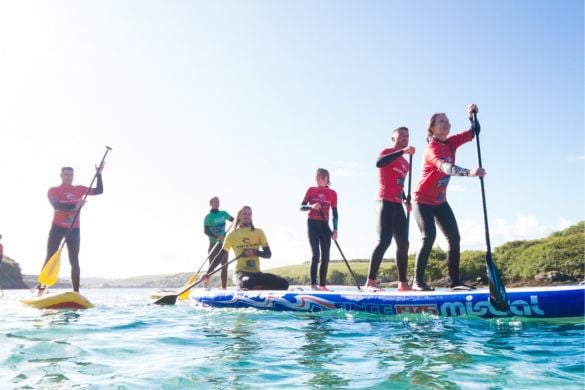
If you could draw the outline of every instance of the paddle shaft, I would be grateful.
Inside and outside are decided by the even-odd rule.
[[[155,304],[175,304],[178,297],[201,283],[204,280],[201,277],[200,279],[192,283],[175,294],[166,295],[153,302]],[[233,259],[227,262],[207,275],[209,277],[220,271],[225,267],[227,267],[234,262],[243,256],[246,253],[244,252],[237,256]]]
[[[203,262],[199,268],[194,275],[198,275],[201,271],[207,261],[210,260],[210,264],[216,259],[210,259],[211,254],[212,254],[218,245],[221,241],[218,240],[213,246],[209,252],[208,255]],[[225,234],[227,234],[231,229],[233,225],[233,223],[231,223],[227,230],[226,229]],[[216,257],[220,255],[218,253],[218,255]]]
[[[491,246],[487,213],[487,205],[485,191],[485,187],[483,177],[480,176],[480,182],[482,199],[484,222],[486,245],[486,266],[488,274],[488,280],[490,292],[490,303],[497,309],[504,312],[509,310],[509,305],[507,299],[507,293],[496,266],[492,259]],[[479,168],[483,168],[481,154],[481,150],[479,136],[479,124],[476,113],[472,112],[472,128],[475,133]]]
[[[487,209],[484,180],[483,177],[479,176],[480,182],[482,199],[484,222],[485,234],[488,257],[491,259],[491,245],[490,240],[488,218],[487,213]],[[475,135],[476,141],[478,162],[479,168],[483,168],[482,161],[479,135],[477,132]],[[477,120],[475,111],[472,115],[473,115],[473,128],[480,125]]]
[[[65,234],[60,246],[60,249],[62,249],[66,243],[67,237],[69,233],[73,227],[79,217],[81,209],[83,205],[78,208],[70,225]],[[89,186],[82,199],[85,201],[90,192],[99,172],[97,169]],[[101,167],[104,162],[108,152],[113,149],[109,146],[105,146],[106,150],[98,167]]]
[[[220,271],[224,268],[229,266],[229,265],[237,260],[243,256],[245,252],[243,252],[243,253],[231,260],[222,265],[207,275],[209,277]],[[199,280],[186,287],[176,295],[180,295],[196,286],[202,282],[204,278],[200,278]]]
[[[358,282],[356,277],[351,268],[340,246],[337,241],[337,240],[332,237],[333,240],[349,271],[353,279],[358,290],[361,291],[361,289]],[[325,217],[323,211],[319,208],[319,213],[326,225],[328,230],[331,236],[332,232],[328,224],[328,220]]]
[[[410,205],[411,207],[411,193],[412,171],[412,154],[410,154],[409,157],[409,168],[408,177],[409,175],[408,184],[408,191],[406,199],[407,203],[407,210],[406,221],[407,221],[406,238],[408,239],[409,232],[410,216],[410,211],[408,206]]]

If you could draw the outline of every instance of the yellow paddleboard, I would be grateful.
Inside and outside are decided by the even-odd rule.
[[[24,298],[20,301],[24,304],[40,309],[85,309],[93,307],[93,304],[86,298],[82,295],[78,293],[69,291],[71,292],[53,293],[47,293],[39,297],[34,297]]]

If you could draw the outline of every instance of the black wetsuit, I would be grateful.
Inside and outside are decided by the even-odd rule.
[[[422,246],[419,251],[416,258],[415,275],[415,281],[420,284],[424,284],[425,271],[432,247],[436,238],[436,230],[435,221],[438,226],[446,237],[449,245],[447,256],[449,274],[452,286],[460,284],[459,272],[460,254],[460,236],[456,219],[452,210],[447,201],[439,205],[435,205],[415,204],[414,208],[416,221],[422,235]]]
[[[284,278],[274,274],[259,272],[236,272],[234,275],[234,282],[238,289],[247,290],[287,290],[289,286],[289,282]]]

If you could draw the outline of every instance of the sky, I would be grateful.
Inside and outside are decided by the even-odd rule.
[[[410,141],[417,151],[413,159],[413,186],[418,182],[428,120],[434,112],[445,112],[451,121],[453,134],[468,128],[467,105],[479,104],[481,155],[487,175],[484,181],[492,249],[508,241],[538,239],[585,219],[584,1],[503,0],[487,1],[442,0],[192,1],[133,0],[69,1],[13,1],[0,1],[0,184],[0,231],[5,254],[19,262],[23,274],[38,274],[44,261],[52,211],[46,195],[49,188],[60,184],[60,167],[75,167],[74,183],[88,186],[107,145],[112,148],[105,161],[103,195],[90,197],[81,214],[81,268],[83,277],[123,278],[142,275],[188,272],[198,269],[207,256],[208,242],[202,228],[212,195],[221,198],[221,208],[234,215],[244,205],[252,206],[254,224],[265,232],[274,256],[261,262],[262,270],[309,261],[311,255],[306,230],[306,215],[298,207],[318,167],[328,168],[339,199],[339,244],[348,259],[368,259],[377,243],[377,171],[375,165],[380,150],[390,146],[392,129],[404,125],[410,127]],[[477,178],[454,177],[449,185],[448,200],[456,215],[462,238],[462,250],[486,250],[480,183]],[[457,165],[467,168],[478,167],[476,142],[464,145],[457,151]],[[410,225],[410,254],[420,249],[420,234],[413,219]],[[67,276],[70,268],[64,251],[60,275]],[[445,239],[439,232],[436,244],[445,250]],[[394,242],[384,257],[395,257]],[[333,245],[332,259],[342,258]]]

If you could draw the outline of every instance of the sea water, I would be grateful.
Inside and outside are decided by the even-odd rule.
[[[428,389],[528,389],[539,388],[584,389],[585,341],[584,320],[483,319],[467,317],[401,316],[378,316],[340,311],[304,313],[261,311],[254,309],[224,309],[196,308],[181,302],[171,306],[151,305],[146,289],[89,289],[81,292],[97,306],[86,310],[38,310],[21,305],[20,299],[31,294],[23,290],[6,290],[0,300],[0,389],[272,389],[390,389],[397,388]]]

